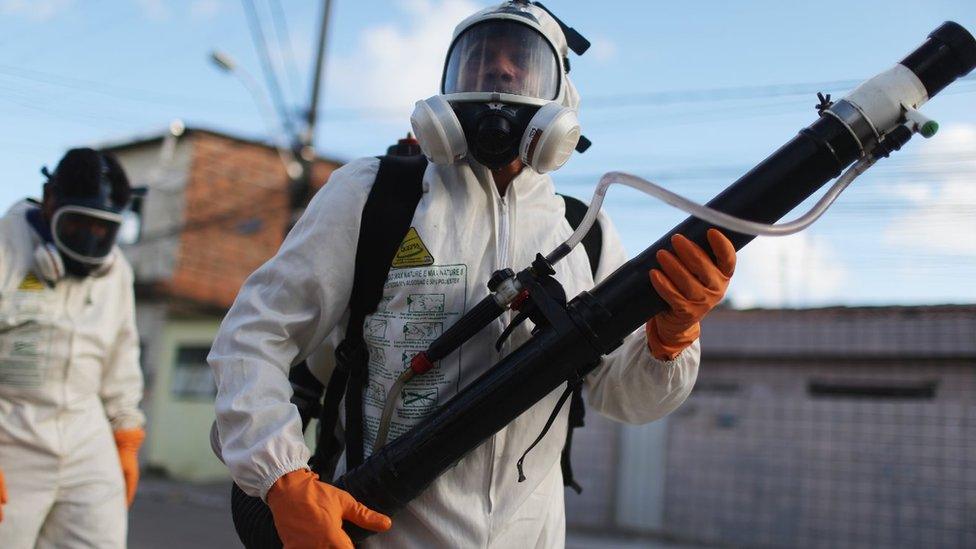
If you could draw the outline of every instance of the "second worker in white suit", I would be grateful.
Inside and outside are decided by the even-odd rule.
[[[44,186],[44,202],[21,201],[0,220],[0,505],[0,548],[9,549],[68,547],[122,548],[126,542],[127,508],[135,495],[139,474],[137,453],[143,439],[145,418],[138,406],[143,394],[143,380],[139,362],[139,338],[136,328],[132,269],[114,243],[131,194],[128,179],[115,158],[91,149],[68,150]]]

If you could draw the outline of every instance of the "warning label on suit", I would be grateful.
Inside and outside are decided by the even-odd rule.
[[[384,295],[376,312],[368,317],[364,325],[364,335],[370,349],[369,384],[364,402],[366,417],[378,419],[386,402],[386,395],[397,378],[408,367],[412,358],[426,348],[464,313],[467,296],[467,265],[428,265],[391,269],[384,288]],[[435,364],[431,370],[412,379],[396,399],[396,407],[390,430],[391,438],[407,430],[457,392],[460,377],[461,349]],[[367,438],[375,436],[376,421],[366,421]]]
[[[416,229],[412,226],[408,231],[397,252],[392,263],[393,269],[432,265],[434,260]]]

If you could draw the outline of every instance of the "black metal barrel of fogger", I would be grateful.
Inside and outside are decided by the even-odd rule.
[[[380,450],[359,467],[343,475],[336,483],[369,507],[391,515],[404,506],[449,467],[575,374],[585,374],[592,359],[604,353],[666,306],[649,284],[647,271],[658,266],[655,255],[658,250],[670,248],[669,235],[680,232],[708,249],[705,234],[710,225],[690,217],[589,292],[585,292],[569,303],[570,314],[574,321],[572,329],[545,328],[476,380],[415,427]],[[858,140],[842,119],[825,114],[710,202],[710,207],[754,221],[771,222],[777,221],[863,154]],[[929,40],[905,60],[928,50],[927,57],[915,65],[929,67],[929,76],[918,75],[931,96],[953,80],[968,73],[976,63],[976,41],[960,26],[947,23],[931,34]],[[725,231],[738,250],[754,237]],[[347,530],[355,540],[370,534],[347,524]]]
[[[840,122],[839,118],[826,114],[708,203],[710,207],[746,219],[770,224],[780,219],[860,156],[862,148],[854,134],[859,131]],[[612,312],[614,316],[599,329],[600,345],[607,345],[641,324],[652,314],[663,309],[664,303],[653,290],[639,291],[642,286],[647,287],[647,270],[658,266],[655,256],[658,250],[670,248],[669,236],[679,232],[709,251],[705,234],[710,226],[691,216],[639,255],[628,262],[592,291],[598,302]],[[951,83],[976,68],[976,39],[962,26],[953,22],[946,22],[931,33],[925,42],[898,63],[912,72],[926,89],[927,97],[931,98]],[[723,230],[738,251],[755,236]],[[894,128],[874,128],[882,133]]]

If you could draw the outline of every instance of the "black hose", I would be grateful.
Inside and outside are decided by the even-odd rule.
[[[236,532],[243,545],[249,549],[278,549],[283,546],[277,533],[270,508],[260,498],[248,495],[234,482],[231,489],[231,504],[232,518]],[[321,409],[320,401],[325,388],[310,371],[305,360],[292,368],[288,374],[294,393],[291,402],[297,407],[301,419],[303,433],[309,424],[312,418],[317,416]]]
[[[283,546],[277,533],[270,509],[260,498],[246,495],[235,482],[231,492],[231,502],[232,516],[235,529],[244,547],[248,549],[278,549]]]
[[[430,361],[435,362],[442,359],[455,350],[493,321],[504,313],[505,309],[499,306],[492,294],[486,297],[430,344],[427,353]]]

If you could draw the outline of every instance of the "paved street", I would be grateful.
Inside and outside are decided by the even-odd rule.
[[[230,518],[229,483],[189,484],[145,477],[140,483],[139,490],[130,514],[129,545],[130,549],[208,549],[241,547]],[[690,549],[690,546],[640,539],[612,539],[588,533],[578,533],[570,532],[567,538],[567,549]]]
[[[136,499],[130,513],[129,536],[129,547],[133,549],[181,549],[241,547],[233,528],[230,510],[230,488],[228,483],[193,485],[155,479],[142,479]]]

